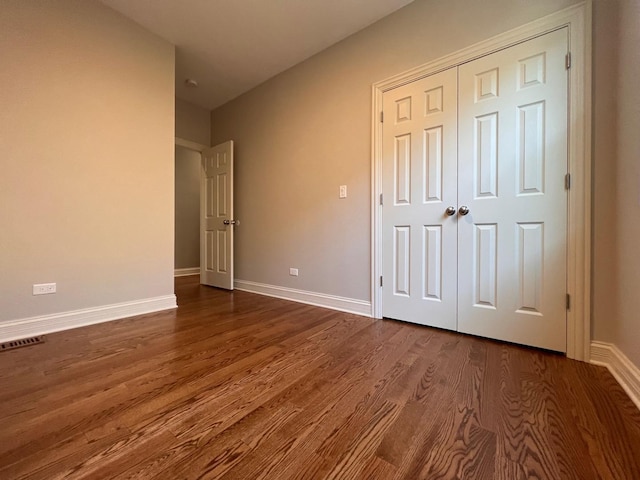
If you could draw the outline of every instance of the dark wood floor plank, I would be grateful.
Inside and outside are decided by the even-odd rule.
[[[598,371],[603,367],[595,367],[578,363],[575,367],[575,374],[581,381],[570,378],[564,379],[568,392],[572,392],[575,406],[571,412],[585,442],[592,462],[600,478],[640,478],[640,422],[640,412],[636,411],[635,419],[625,415],[626,410],[620,407],[630,401],[619,403],[611,401],[611,389],[616,390],[620,385],[612,384],[607,388],[606,380],[596,385],[594,381],[602,374],[608,375],[608,372]]]
[[[4,421],[3,434],[7,440],[0,443],[0,466],[4,463],[10,463],[23,456],[25,448],[29,450],[44,448],[91,429],[97,424],[102,424],[110,420],[109,415],[111,405],[122,405],[130,396],[125,386],[121,385],[112,389],[96,392],[94,396],[81,398],[63,408],[52,411],[49,415],[44,414],[12,424]],[[77,412],[93,412],[90,416]]]
[[[67,437],[55,444],[55,448],[45,448],[35,449],[23,457],[16,456],[12,460],[0,463],[0,478],[7,479],[37,479],[48,480],[54,478],[64,478],[63,473],[84,462],[87,458],[120,442],[130,434],[127,429],[117,429],[106,435],[100,435],[98,439],[88,441],[86,432]]]
[[[544,392],[539,392],[532,380],[530,372],[532,356],[538,352],[530,352],[528,356],[525,350],[504,346],[502,352],[500,382],[502,405],[500,422],[498,428],[498,455],[523,467],[527,477],[550,478],[560,478],[560,470],[555,455],[551,455],[552,449],[545,435],[549,412],[545,409],[547,398]]]
[[[526,474],[524,468],[519,464],[505,458],[499,455],[496,455],[494,473],[494,480],[526,480],[529,478]]]
[[[362,413],[381,396],[385,388],[389,385],[389,381],[380,381],[383,373],[392,367],[415,341],[411,332],[393,324],[374,325],[362,332],[361,338],[354,341],[356,360],[351,363],[352,368],[345,372],[340,381],[320,391],[321,395],[312,401],[300,397],[300,405],[306,407],[299,415],[287,424],[259,449],[249,455],[246,462],[235,472],[231,472],[230,478],[284,478],[295,477],[296,465],[303,464],[302,469],[315,477],[321,476],[325,457],[317,453],[324,443],[334,444],[342,439],[343,426],[355,424],[363,420]],[[357,348],[358,342],[366,339],[376,338],[378,343],[368,349]],[[382,334],[388,335],[389,347],[385,348]],[[275,450],[278,455],[270,455]],[[265,476],[267,473],[275,477]]]
[[[478,425],[476,413],[472,409],[461,404],[457,404],[444,415],[439,423],[440,431],[436,438],[433,446],[428,453],[424,467],[420,473],[420,478],[434,478],[445,479],[449,478],[472,479],[491,479],[495,478],[496,434],[484,429]]]
[[[232,460],[236,464],[244,460],[247,453],[256,448],[268,439],[285,424],[302,411],[303,409],[289,405],[285,405],[274,411],[256,410],[251,413],[219,435],[202,435],[197,444],[197,448],[192,449],[189,454],[174,462],[161,473],[164,478],[178,478],[187,476],[189,471],[196,470],[204,470],[206,467],[219,462],[215,461],[225,454],[227,446],[240,441],[232,459],[225,457],[227,461],[219,466],[216,471],[218,476],[222,476],[229,468],[225,468]]]
[[[303,380],[289,387],[274,399],[268,401],[242,418],[238,422],[227,429],[223,434],[216,436],[216,432],[221,429],[207,429],[206,435],[194,437],[193,431],[184,433],[180,437],[188,437],[189,441],[185,442],[186,445],[198,444],[198,451],[188,453],[188,457],[180,462],[176,468],[188,468],[179,464],[196,462],[211,458],[219,454],[216,446],[226,445],[229,437],[239,435],[244,442],[254,448],[267,438],[275,427],[272,422],[282,416],[283,411],[287,410],[286,416],[282,417],[285,421],[293,414],[301,412],[302,408],[283,405],[284,401],[299,396],[308,399],[309,394],[317,392],[319,384],[316,382],[323,376],[315,375],[303,375]],[[290,347],[303,337],[308,338],[317,338],[321,336],[326,346],[330,347],[336,343],[345,342],[345,333],[357,334],[359,330],[366,327],[370,322],[363,322],[357,317],[352,317],[345,321],[334,322],[330,325],[308,335],[299,334],[292,337],[280,345]],[[173,468],[165,474],[171,476],[177,472]],[[343,363],[337,362],[332,364],[343,366]],[[330,361],[320,367],[324,369]]]
[[[396,468],[392,465],[380,458],[373,455],[367,463],[359,476],[364,479],[371,480],[386,480],[395,478],[396,472]]]
[[[531,359],[530,364],[533,368],[528,381],[535,386],[537,390],[544,391],[544,395],[547,399],[544,408],[548,413],[547,418],[547,425],[544,429],[546,440],[557,461],[561,477],[570,479],[596,478],[600,475],[592,462],[583,462],[584,458],[589,456],[589,450],[582,437],[576,421],[566,422],[566,416],[574,417],[577,398],[573,395],[571,386],[567,384],[567,388],[553,388],[554,385],[562,384],[565,380],[577,375],[576,366],[581,365],[577,362],[568,362],[560,356],[546,356],[535,354]]]
[[[354,431],[355,435],[350,443],[326,476],[329,478],[346,480],[362,476],[362,471],[366,468],[369,461],[374,455],[385,433],[395,421],[399,415],[400,411],[398,404],[389,401],[385,401],[377,410],[373,412],[369,420],[364,426],[359,429]]]
[[[640,479],[640,413],[606,369],[536,350],[389,320],[382,321],[243,292],[228,292],[198,285],[198,277],[183,277],[175,282],[180,308],[49,335],[45,343],[0,354],[0,479],[195,479],[199,478],[304,480],[326,478],[371,479],[599,479]]]
[[[471,380],[460,377],[468,362],[473,339],[453,336],[442,343],[437,355],[432,357],[422,376],[416,384],[412,400],[427,408],[428,405],[440,405],[439,409],[429,409],[429,413],[421,418],[418,425],[418,434],[412,440],[398,466],[397,478],[459,478],[461,462],[467,459],[466,454],[471,458],[477,457],[477,451],[473,456],[465,450],[465,442],[469,434],[467,426],[473,424],[474,410],[458,404],[459,386]],[[447,461],[442,463],[444,457]]]
[[[138,464],[145,459],[154,455],[156,451],[161,451],[176,442],[175,437],[168,432],[157,431],[149,433],[132,434],[85,458],[69,469],[60,471],[57,475],[61,478],[72,478],[111,479],[118,473]]]
[[[407,445],[410,445],[417,434],[417,429],[422,422],[422,418],[426,413],[423,405],[409,399],[404,405],[397,420],[386,433],[377,449],[376,454],[383,461],[396,467],[402,463],[402,460],[406,454]]]

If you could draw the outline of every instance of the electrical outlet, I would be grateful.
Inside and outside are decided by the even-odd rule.
[[[39,295],[52,294],[56,293],[57,288],[57,284],[55,283],[49,283],[45,284],[34,284],[33,287],[33,295]]]
[[[345,185],[341,185],[339,188],[339,198],[347,198],[347,186]]]
[[[298,269],[296,268],[290,268],[289,270],[289,274],[292,276],[298,276]]]

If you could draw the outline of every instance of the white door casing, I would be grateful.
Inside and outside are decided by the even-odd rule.
[[[458,331],[558,351],[566,352],[566,267],[567,191],[564,186],[567,167],[567,73],[565,62],[568,29],[564,28],[459,66],[458,140],[458,205],[468,207],[470,213],[458,217]]]
[[[456,218],[445,213],[447,206],[457,206],[456,191],[457,126],[456,121],[457,69],[453,68],[384,93],[384,114],[383,155],[386,160],[383,165],[383,273],[386,284],[383,289],[383,316],[426,325],[455,330],[457,293]]]
[[[233,141],[229,141],[202,151],[202,163],[200,217],[200,284],[233,290],[234,282],[233,242],[234,238],[233,211]]]

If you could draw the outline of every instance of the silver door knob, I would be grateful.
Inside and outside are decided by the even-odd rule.
[[[227,219],[223,221],[223,224],[228,225],[239,225],[239,221],[235,220],[229,220]]]
[[[459,209],[458,213],[463,216],[468,214],[469,213],[469,209],[468,206],[461,206]]]
[[[445,214],[449,216],[453,216],[456,212],[456,208],[452,206],[446,207]]]

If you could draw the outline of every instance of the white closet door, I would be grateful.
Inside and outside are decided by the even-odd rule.
[[[383,99],[384,116],[383,133],[383,316],[448,329],[456,329],[456,281],[457,274],[456,229],[457,215],[449,216],[444,212],[449,206],[456,207],[457,171],[457,124],[456,120],[457,70],[453,68],[385,93]]]
[[[564,187],[567,170],[567,74],[564,61],[567,50],[567,29],[562,29],[459,66],[459,174],[458,207],[468,206],[469,214],[459,217],[458,296],[458,329],[462,332],[559,351],[566,351],[566,258],[567,192]]]

